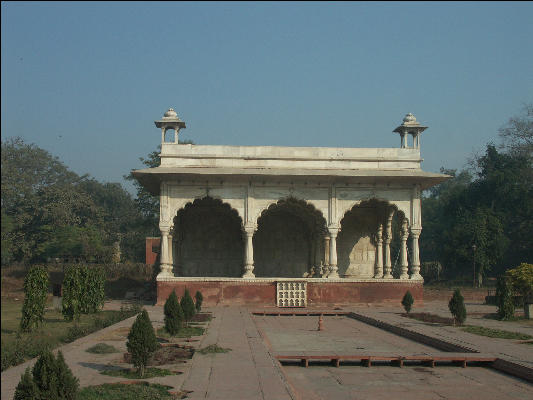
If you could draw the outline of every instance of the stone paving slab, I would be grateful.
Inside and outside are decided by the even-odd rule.
[[[231,349],[228,353],[210,354],[204,355],[196,353],[190,370],[181,389],[190,392],[187,398],[194,399],[291,399],[290,389],[284,380],[284,376],[279,369],[279,365],[268,352],[251,318],[248,310],[243,307],[218,307],[213,309],[213,320],[208,332],[201,344],[202,348],[212,344]]]

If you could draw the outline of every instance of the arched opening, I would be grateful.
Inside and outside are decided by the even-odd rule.
[[[326,222],[320,211],[304,201],[292,198],[288,198],[279,201],[271,206],[261,214],[258,220],[258,228],[253,238],[255,273],[257,277],[294,277],[317,276],[323,249],[324,236],[326,231]]]
[[[346,213],[341,221],[340,229],[337,240],[337,252],[338,272],[340,276],[352,278],[373,278],[375,273],[377,243],[376,236],[379,224],[383,224],[383,229],[385,229],[386,219],[386,215],[388,204],[387,202],[372,199],[370,200],[361,202]]]
[[[243,251],[242,221],[237,212],[221,200],[205,197],[188,204],[178,212],[174,220],[173,238],[174,242],[173,261],[179,276],[198,277],[241,277],[243,267]]]

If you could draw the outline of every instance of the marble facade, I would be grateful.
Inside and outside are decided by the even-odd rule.
[[[152,193],[160,196],[161,272],[157,277],[157,282],[204,281],[221,280],[255,282],[287,278],[329,282],[367,282],[402,281],[421,282],[418,240],[422,229],[421,208],[421,191],[446,180],[449,176],[426,172],[421,169],[420,135],[426,128],[418,123],[412,114],[408,114],[395,132],[400,133],[400,148],[339,148],[196,145],[178,143],[179,131],[186,126],[171,108],[155,125],[161,129],[161,163],[159,167],[134,171],[135,178]],[[393,217],[400,233],[398,256],[391,254]],[[171,142],[165,140],[168,130],[175,131]],[[413,136],[412,147],[407,144],[407,135]]]

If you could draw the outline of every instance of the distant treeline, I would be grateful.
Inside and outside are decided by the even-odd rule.
[[[484,276],[498,276],[508,269],[516,267],[523,262],[533,264],[533,103],[526,106],[522,114],[509,120],[507,124],[498,131],[502,143],[497,147],[491,143],[487,145],[483,155],[473,157],[468,168],[462,171],[441,169],[442,173],[453,175],[452,179],[429,190],[422,202],[423,229],[420,241],[422,262],[438,261],[442,267],[441,277],[449,279],[469,277],[472,282],[474,263],[476,269],[477,281],[481,283]]]
[[[152,208],[148,212],[118,183],[102,183],[86,175],[80,176],[70,170],[56,157],[35,145],[26,143],[19,137],[2,141],[1,148],[1,261],[3,265],[13,262],[33,263],[58,258],[74,258],[89,262],[95,262],[144,261],[144,237],[157,234],[157,219]]]

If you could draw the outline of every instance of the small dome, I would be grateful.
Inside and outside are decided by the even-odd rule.
[[[165,118],[175,118],[177,117],[177,113],[175,112],[173,108],[169,108],[168,111],[165,112],[164,115]]]
[[[417,122],[415,116],[411,113],[407,113],[403,120],[404,123],[415,123]]]

